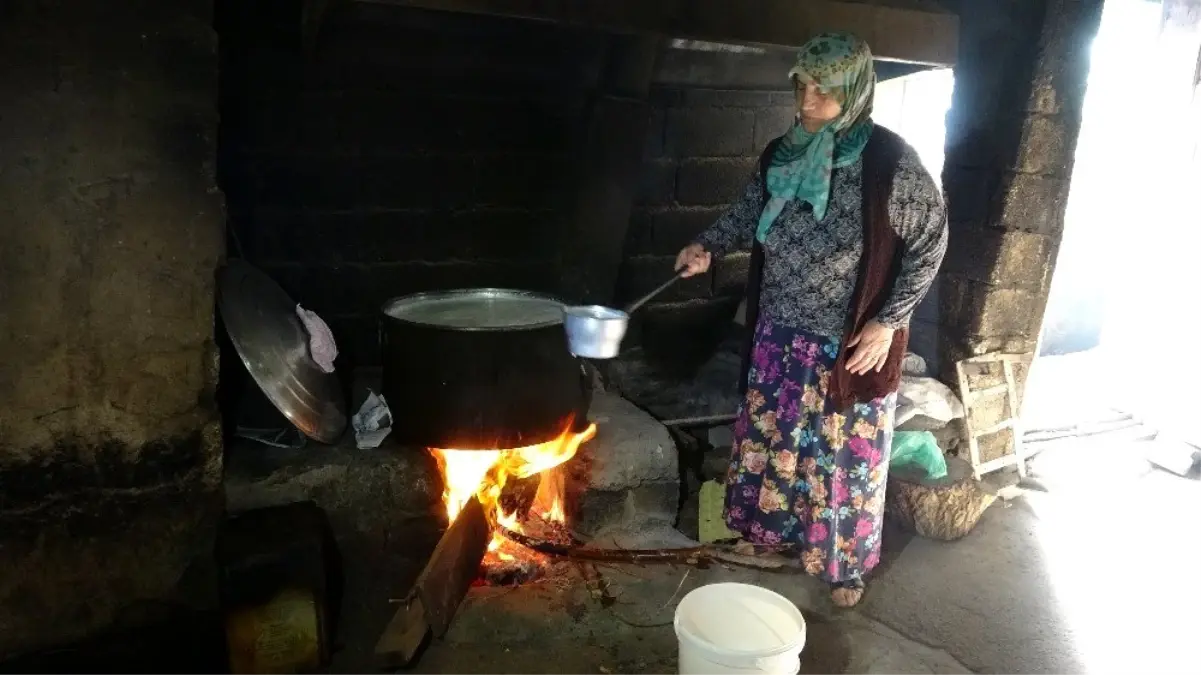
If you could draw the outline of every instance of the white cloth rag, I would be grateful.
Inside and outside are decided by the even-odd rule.
[[[338,354],[337,348],[332,332],[324,321],[315,313],[304,308],[297,304],[296,309],[297,314],[302,322],[309,337],[309,353],[314,362],[326,373],[333,373],[335,369],[334,362]]]
[[[384,397],[368,389],[368,395],[358,412],[351,418],[356,440],[357,449],[369,449],[378,447],[390,432],[392,423],[391,414]]]

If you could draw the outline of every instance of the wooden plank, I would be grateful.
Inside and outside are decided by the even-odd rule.
[[[965,401],[964,421],[967,432],[969,451],[969,460],[975,480],[980,480],[982,475],[980,469],[981,459],[978,438],[973,425],[970,405],[966,402],[970,401],[971,391],[969,387],[969,380],[965,367],[966,361],[958,361],[956,365],[961,400]]]
[[[996,353],[977,356],[959,361],[956,365],[961,397],[965,405],[965,418],[973,473],[977,480],[983,475],[1010,465],[1016,465],[1020,478],[1026,477],[1025,457],[1022,434],[1023,433],[1018,402],[1015,364],[1024,361],[1024,355]],[[971,405],[980,400],[1003,392],[1006,396],[1009,417],[986,429],[977,430],[972,421]],[[1012,436],[1012,452],[988,462],[981,462],[978,439],[1001,431],[1010,428]],[[970,390],[967,366],[1001,364],[1005,383],[978,390]]]
[[[1002,384],[970,392],[969,397],[971,403],[975,403],[981,400],[1001,395],[1006,394],[1008,390],[1006,384]]]
[[[423,603],[427,620],[435,637],[440,637],[446,633],[454,614],[470,586],[479,574],[479,566],[486,552],[491,533],[491,529],[482,506],[474,496],[465,506],[440,540],[416,584],[416,590]]]
[[[385,629],[376,645],[375,651],[382,667],[387,669],[402,668],[411,662],[430,632],[430,627],[424,616],[425,610],[419,597],[412,596],[407,598],[404,605],[395,614]]]
[[[1017,386],[1013,360],[1006,360],[1003,365],[1003,371],[1007,388],[1008,404],[1011,417],[1011,431],[1013,446],[1013,454],[1020,478],[1026,478],[1026,467],[1023,452],[1023,437],[1017,393]]]
[[[991,435],[1007,429],[1012,429],[1014,426],[1014,418],[1008,418],[997,423],[983,430],[976,432],[975,435],[977,438]]]
[[[960,361],[965,364],[983,364],[1012,362],[1020,362],[1029,357],[1029,354],[990,353],[971,357]]]
[[[831,0],[441,0],[357,0],[422,9],[483,14],[559,22],[624,32],[649,33],[669,37],[741,43],[798,46],[822,31],[850,31],[866,40],[880,59],[949,66],[956,63],[959,37],[959,18],[955,13]]]
[[[1017,458],[1013,454],[1008,454],[989,461],[981,465],[978,470],[981,475],[987,474],[1014,464]]]
[[[468,501],[455,520],[443,535],[410,593],[377,642],[376,655],[386,666],[395,667],[408,665],[428,633],[437,638],[445,635],[456,611],[479,572],[479,568],[491,537],[491,528],[481,504],[475,497]]]

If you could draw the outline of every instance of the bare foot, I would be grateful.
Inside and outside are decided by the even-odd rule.
[[[864,588],[860,587],[847,587],[841,586],[833,589],[831,595],[833,603],[840,608],[851,608],[857,605],[861,600],[864,594]]]

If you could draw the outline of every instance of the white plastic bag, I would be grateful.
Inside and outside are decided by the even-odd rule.
[[[898,391],[895,425],[898,429],[903,427],[907,430],[933,430],[943,428],[953,420],[964,417],[963,404],[951,389],[935,378],[903,376]]]

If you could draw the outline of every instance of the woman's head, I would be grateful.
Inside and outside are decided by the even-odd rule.
[[[789,74],[795,88],[797,113],[801,121],[812,131],[829,124],[834,132],[841,132],[870,117],[875,83],[875,76],[871,52],[867,44],[853,35],[842,33],[827,33],[813,38],[800,49],[796,64]]]

